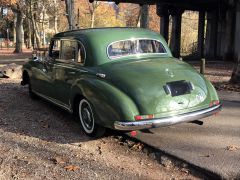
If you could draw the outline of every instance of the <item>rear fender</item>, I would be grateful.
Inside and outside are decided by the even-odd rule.
[[[133,121],[135,115],[140,114],[134,102],[124,93],[112,85],[104,81],[97,79],[87,78],[76,81],[72,88],[71,97],[71,104],[73,105],[75,96],[79,95],[83,96],[89,100],[93,106],[95,112],[97,116],[96,122],[106,127],[113,128],[114,126],[114,121],[125,121],[123,120]]]

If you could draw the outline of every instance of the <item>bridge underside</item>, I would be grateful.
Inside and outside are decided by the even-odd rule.
[[[174,56],[179,58],[180,54],[181,34],[181,29],[182,13],[186,10],[199,11],[198,35],[198,42],[197,53],[199,58],[216,59],[220,59],[231,60],[240,58],[240,0],[180,0],[147,0],[112,0],[112,2],[119,3],[133,3],[142,5],[147,4],[152,5],[156,4],[157,8],[157,15],[160,16],[160,32],[164,37],[169,44]],[[169,34],[169,19],[170,15],[172,18],[172,35],[170,40],[168,40]]]
[[[217,7],[220,6],[224,7],[224,5],[228,4],[224,1],[216,0],[180,0],[182,1],[176,0],[147,0],[149,1],[143,0],[112,0],[110,1],[117,3],[115,4],[122,3],[127,3],[142,4],[140,5],[147,4],[152,5],[156,4],[173,7],[182,8],[186,10],[203,10],[212,9]],[[99,0],[102,1],[107,1],[105,0]]]

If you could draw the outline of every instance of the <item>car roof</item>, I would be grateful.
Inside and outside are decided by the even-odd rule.
[[[167,51],[169,56],[171,56],[171,54],[164,39],[160,34],[147,29],[142,28],[130,27],[109,27],[107,28],[98,28],[82,29],[63,32],[59,33],[54,36],[54,38],[71,38],[81,40],[84,45],[85,46],[87,51],[88,57],[95,60],[96,61],[91,63],[94,64],[98,64],[98,65],[103,63],[108,62],[108,58],[106,53],[108,45],[113,42],[123,40],[135,38],[155,39],[161,41]]]
[[[105,27],[103,28],[93,28],[81,29],[73,30],[69,31],[61,32],[55,35],[54,37],[74,36],[83,35],[89,36],[97,34],[105,34],[109,36],[109,33],[128,33],[126,34],[133,33],[140,34],[148,32],[148,33],[152,33],[154,32],[147,29],[135,27]]]

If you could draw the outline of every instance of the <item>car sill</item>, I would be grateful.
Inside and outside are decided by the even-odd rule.
[[[189,122],[207,117],[215,114],[221,110],[222,105],[220,104],[215,106],[200,110],[188,113],[178,115],[174,116],[160,118],[154,119],[148,119],[139,121],[127,122],[122,122],[116,121],[114,124],[115,129],[120,130],[124,130],[128,131],[135,130],[148,129],[160,127],[168,126],[176,124],[185,122]]]
[[[59,102],[56,102],[58,101],[54,99],[44,95],[35,91],[33,91],[35,94],[48,101],[60,107],[61,108],[65,109],[66,110],[71,113],[72,113],[72,109],[68,106]]]

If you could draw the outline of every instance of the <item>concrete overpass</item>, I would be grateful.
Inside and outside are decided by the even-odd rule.
[[[198,38],[198,54],[199,58],[205,57],[208,59],[238,60],[240,57],[240,0],[180,0],[147,0],[111,0],[117,4],[120,3],[134,3],[142,5],[147,4],[152,5],[156,4],[157,8],[157,15],[160,16],[160,32],[168,42],[169,32],[169,17],[172,16],[172,35],[170,41],[170,47],[175,57],[180,57],[181,27],[182,14],[186,10],[199,11]],[[204,21],[207,20],[207,23]]]

